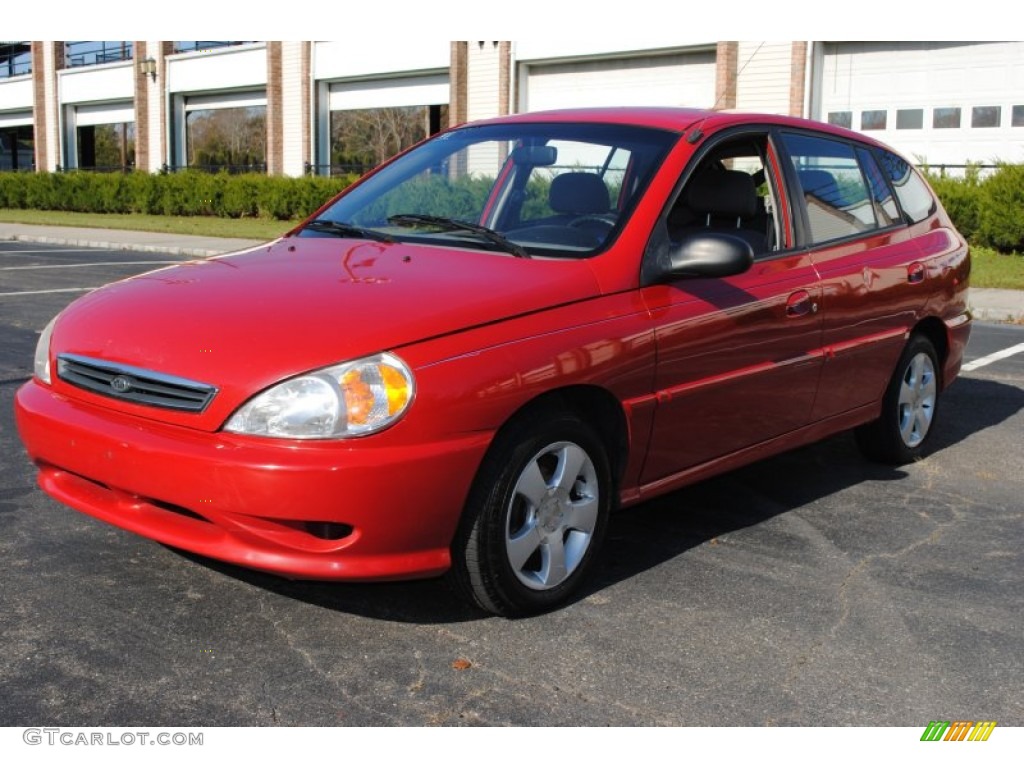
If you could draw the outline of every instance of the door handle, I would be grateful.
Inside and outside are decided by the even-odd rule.
[[[818,312],[818,307],[817,303],[812,301],[810,294],[806,291],[802,290],[791,294],[787,300],[786,307],[786,317],[791,318],[801,317]]]

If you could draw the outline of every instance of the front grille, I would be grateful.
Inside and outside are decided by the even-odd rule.
[[[157,407],[190,412],[202,412],[214,397],[217,391],[213,386],[169,375],[115,363],[68,354],[59,354],[57,358],[57,374],[63,380],[77,387],[111,398]]]

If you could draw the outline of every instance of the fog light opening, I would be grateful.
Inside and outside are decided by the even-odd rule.
[[[310,521],[304,524],[306,532],[317,538],[325,540],[337,540],[342,539],[350,535],[353,531],[353,526],[342,523]]]

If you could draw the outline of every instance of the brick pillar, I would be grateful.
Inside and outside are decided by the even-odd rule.
[[[499,115],[508,115],[511,111],[511,56],[511,43],[508,41],[500,41],[498,50],[499,60]]]
[[[266,160],[268,173],[272,175],[280,175],[283,171],[284,142],[283,137],[284,119],[282,99],[282,42],[268,42],[266,50],[267,60],[267,100],[266,119],[267,141]]]
[[[453,41],[451,45],[449,124],[453,126],[466,122],[468,111],[468,43],[464,41]]]
[[[33,107],[35,164],[37,171],[53,171],[62,163],[61,140],[59,129],[59,108],[57,90],[57,70],[64,65],[64,42],[32,41],[31,46],[33,74]]]
[[[133,41],[133,48],[134,58],[133,63],[135,132],[135,168],[147,172],[151,171],[150,132],[150,117],[149,113],[151,76],[139,72],[140,63],[148,59],[148,50],[146,41]]]
[[[737,101],[737,83],[738,51],[739,45],[737,41],[718,41],[716,51],[716,75],[715,94],[716,98],[713,108],[717,110],[735,109]]]
[[[133,45],[134,57],[134,102],[136,137],[136,170],[151,173],[159,172],[167,159],[167,145],[168,135],[166,95],[166,64],[163,58],[173,51],[173,42],[155,41],[134,41]],[[154,59],[157,75],[139,73],[139,64],[147,59]]]
[[[808,47],[805,41],[792,42],[789,100],[789,116],[803,117],[805,94],[805,79],[808,51]]]

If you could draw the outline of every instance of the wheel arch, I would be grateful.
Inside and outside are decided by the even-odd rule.
[[[943,373],[950,349],[948,330],[945,324],[938,317],[929,316],[919,320],[911,330],[911,335],[922,335],[930,340],[939,358],[937,374],[941,377],[940,383],[940,389],[946,388]]]
[[[629,444],[629,431],[625,412],[621,403],[608,389],[594,385],[578,384],[551,390],[538,395],[523,404],[508,417],[496,433],[494,443],[502,432],[530,413],[543,410],[552,410],[573,413],[595,429],[606,448],[616,486],[620,485],[628,462]]]

